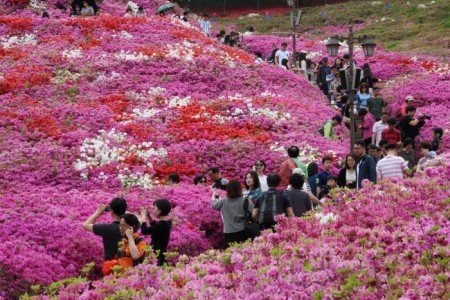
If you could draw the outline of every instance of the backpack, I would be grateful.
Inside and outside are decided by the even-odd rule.
[[[259,220],[259,224],[264,227],[269,228],[275,225],[274,216],[284,213],[284,208],[282,202],[282,197],[281,192],[277,191],[268,191],[263,194],[260,205]]]

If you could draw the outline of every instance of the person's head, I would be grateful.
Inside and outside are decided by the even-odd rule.
[[[333,161],[331,157],[327,156],[326,156],[322,158],[322,165],[324,170],[329,171],[333,168],[332,167]]]
[[[257,173],[261,174],[265,171],[266,167],[266,165],[264,161],[262,160],[257,160],[254,165],[255,167],[255,171],[256,169]]]
[[[367,146],[368,154],[374,158],[377,158],[378,156],[378,148],[377,146],[373,144],[370,144]]]
[[[358,115],[361,116],[365,116],[368,112],[369,111],[365,108],[360,108],[358,112]]]
[[[116,197],[111,200],[109,206],[112,214],[116,215],[116,216],[120,217],[125,214],[127,207],[127,203],[125,199],[124,198]]]
[[[330,189],[335,188],[337,187],[337,183],[338,179],[337,176],[333,175],[332,175],[327,178],[327,185]]]
[[[332,124],[333,126],[337,126],[337,125],[341,124],[342,121],[342,117],[339,115],[335,115],[332,119]]]
[[[396,154],[397,150],[396,145],[391,143],[389,143],[384,146],[385,151],[390,154]]]
[[[397,122],[396,122],[395,118],[390,117],[390,118],[387,119],[387,123],[389,128],[390,129],[392,130],[395,126]]]
[[[139,230],[140,226],[140,223],[138,219],[135,215],[130,213],[127,213],[122,216],[119,227],[121,235],[124,236],[127,229],[131,228],[129,227],[133,228],[133,233],[135,233]]]
[[[305,178],[301,174],[297,173],[293,173],[290,177],[289,179],[289,183],[293,189],[302,189],[302,188],[304,184]]]
[[[164,198],[162,198],[157,200],[153,202],[154,208],[154,215],[157,217],[161,217],[168,216],[170,212],[172,207],[170,201]]]
[[[343,57],[343,61],[345,62],[349,62],[350,56],[349,54],[344,54]]]
[[[283,60],[282,58],[281,64],[287,68],[289,68],[288,63],[288,59],[284,58]]]
[[[381,116],[381,119],[382,123],[386,124],[388,119],[388,114],[387,112],[383,112]]]
[[[408,137],[409,138],[405,138],[402,144],[404,149],[408,152],[411,151],[414,145],[414,143],[412,139]]]
[[[83,7],[88,7],[89,5],[87,1],[83,1],[82,3]]]
[[[226,190],[228,199],[229,198],[235,198],[240,197],[243,195],[242,191],[242,187],[240,182],[236,180],[231,180],[228,184]]]
[[[353,150],[355,154],[358,158],[361,157],[366,154],[366,146],[364,141],[362,140],[358,140],[360,141],[356,141],[353,147]]]
[[[256,57],[258,58],[262,58],[262,53],[258,51],[256,52],[255,53]]]
[[[194,179],[194,184],[196,185],[200,184],[201,185],[206,185],[207,181],[206,176],[202,174],[197,175]]]
[[[360,93],[365,94],[369,93],[369,88],[368,84],[364,82],[365,83],[361,83],[360,86]]]
[[[281,45],[281,48],[284,52],[287,48],[287,44],[288,46],[287,42],[283,42]]]
[[[168,175],[168,184],[178,184],[180,182],[180,178],[178,174],[177,173],[173,173]]]
[[[269,188],[277,188],[281,181],[281,177],[276,173],[272,173],[267,176],[267,184]]]
[[[220,41],[222,38],[222,34],[218,33],[217,35],[216,33],[216,37],[217,41]]]
[[[374,97],[377,97],[379,94],[379,88],[377,87],[373,87],[372,92]]]
[[[334,65],[331,69],[331,73],[333,74],[335,78],[339,77],[339,69],[335,66]]]
[[[430,144],[426,142],[422,142],[419,147],[420,151],[423,156],[428,156],[428,155],[431,150],[431,144]]]
[[[132,13],[132,9],[129,7],[126,8],[126,13]]]
[[[223,36],[225,36],[226,32],[226,31],[222,29],[222,31],[221,29],[219,33]]]
[[[253,26],[249,26],[247,29],[248,32],[254,32],[254,27]]]
[[[296,158],[298,157],[300,152],[298,147],[296,146],[290,146],[287,151],[289,157],[292,158]]]
[[[337,66],[338,68],[341,67],[342,61],[339,57],[335,59],[334,66]]]
[[[443,135],[443,129],[439,127],[435,127],[434,129],[433,127],[433,137],[436,138],[441,138]]]
[[[251,171],[246,174],[244,185],[246,189],[256,189],[260,187],[260,183],[258,175],[256,171]]]
[[[343,87],[341,86],[343,85],[339,85],[336,89],[336,90],[338,94],[342,94],[344,91]]]
[[[316,162],[312,162],[308,164],[307,169],[308,175],[309,177],[318,174],[318,164]]]
[[[203,14],[203,16],[205,19],[209,18],[209,15],[207,14]]]
[[[139,6],[138,9],[139,12],[143,12],[144,10],[143,6]],[[186,13],[188,12],[183,12]]]
[[[414,98],[412,95],[407,95],[405,98],[405,102],[407,106],[413,106]]]
[[[345,168],[348,169],[352,169],[356,168],[357,157],[352,153],[351,153],[347,155],[345,161]]]
[[[379,144],[379,148],[381,148],[384,152],[384,149],[385,145],[389,143],[388,140],[384,139],[383,139],[381,140],[380,140]]]
[[[42,14],[42,18],[50,18],[50,16],[48,12],[46,11],[45,10]]]
[[[220,171],[218,167],[210,167],[208,170],[208,176],[212,181],[216,181],[220,179],[221,177]]]
[[[411,116],[414,116],[416,111],[416,108],[413,106],[408,106],[406,109],[406,113]]]

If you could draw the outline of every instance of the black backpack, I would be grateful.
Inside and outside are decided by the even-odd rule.
[[[273,227],[276,223],[274,219],[275,216],[284,213],[284,209],[282,201],[282,197],[281,192],[277,191],[266,191],[262,196],[261,202],[259,208],[259,224],[264,227],[267,228]]]

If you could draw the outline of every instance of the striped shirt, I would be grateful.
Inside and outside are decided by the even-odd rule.
[[[384,129],[381,134],[381,139],[384,139],[388,141],[388,143],[395,144],[396,144],[399,142],[401,142],[401,135],[400,131],[394,128],[392,131],[388,128],[386,129]]]
[[[406,171],[408,168],[408,163],[403,158],[398,156],[388,155],[379,161],[376,166],[377,174],[379,175],[379,179],[392,178],[403,178],[403,171]]]
[[[200,21],[200,27],[202,28],[203,32],[205,32],[208,36],[210,32],[211,25],[210,21],[205,20],[201,20],[203,21]]]

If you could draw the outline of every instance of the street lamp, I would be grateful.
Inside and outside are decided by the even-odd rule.
[[[287,4],[292,7],[291,17],[292,27],[292,31],[293,39],[292,37],[293,45],[293,61],[295,64],[296,60],[296,30],[301,18],[302,12],[297,10],[298,6],[298,0],[287,0]]]
[[[328,41],[326,45],[328,54],[333,57],[333,56],[337,56],[340,46],[339,41],[343,41],[347,40],[348,44],[349,52],[349,72],[348,80],[346,85],[349,98],[350,102],[350,131],[351,135],[350,142],[350,153],[353,149],[353,146],[355,142],[355,126],[354,103],[354,86],[356,86],[353,82],[354,72],[357,70],[354,70],[353,55],[353,47],[355,39],[361,43],[365,56],[373,56],[374,54],[376,45],[372,38],[365,35],[362,37],[354,37],[353,32],[353,27],[351,24],[349,27],[349,33],[348,37],[337,36],[331,37]]]

